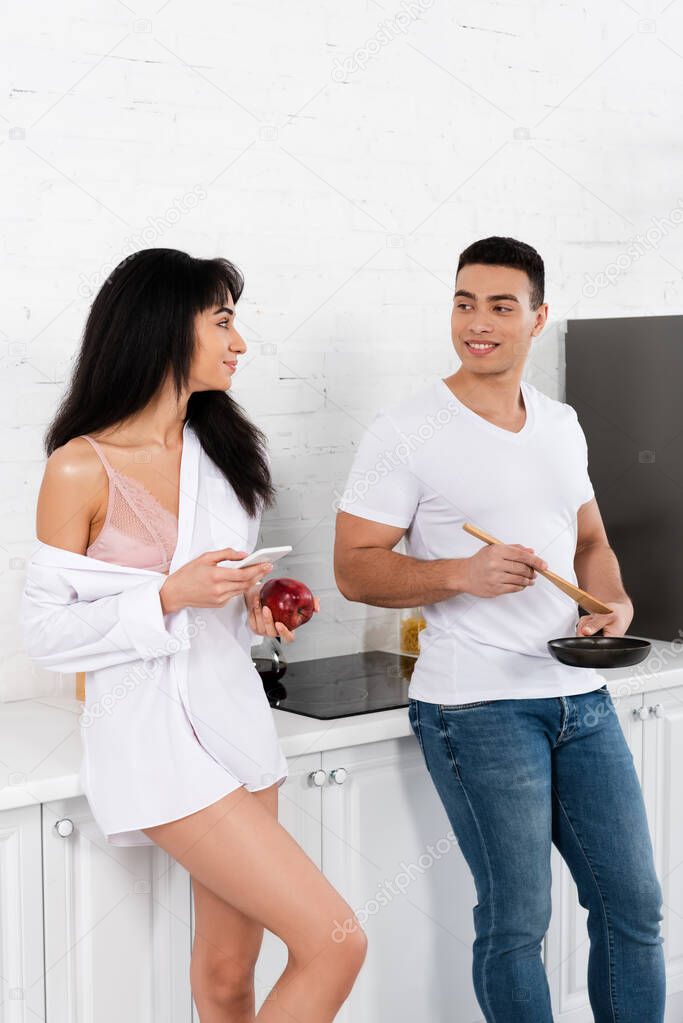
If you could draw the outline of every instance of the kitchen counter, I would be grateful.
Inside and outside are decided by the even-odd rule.
[[[78,776],[81,757],[79,717],[83,704],[74,698],[61,697],[20,700],[0,705],[0,810],[82,795]],[[323,721],[277,709],[273,711],[283,751],[287,757],[342,748],[411,735],[406,708],[390,710]],[[655,641],[648,660],[631,668],[602,671],[614,701],[622,697],[683,685],[683,642],[679,641],[680,650],[666,641]]]

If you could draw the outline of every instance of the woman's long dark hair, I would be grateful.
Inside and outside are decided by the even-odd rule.
[[[158,248],[139,251],[121,261],[102,285],[91,306],[69,388],[43,439],[47,456],[73,438],[115,425],[145,408],[171,370],[178,399],[187,380],[195,346],[195,314],[238,301],[244,282],[241,272],[225,258],[199,259],[175,249]],[[266,454],[266,438],[228,393],[213,390],[191,393],[186,417],[205,451],[227,477],[244,509],[252,516],[273,503],[275,495]]]

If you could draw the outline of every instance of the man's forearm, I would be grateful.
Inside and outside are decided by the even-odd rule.
[[[579,587],[585,590],[609,605],[613,603],[631,604],[630,598],[624,589],[617,558],[613,550],[606,544],[597,543],[587,545],[577,551],[574,561],[574,567]]]
[[[347,599],[381,607],[401,608],[432,604],[465,592],[465,564],[469,559],[453,559],[421,560],[380,548],[361,548],[345,554],[343,568],[336,566],[337,582],[341,591]]]

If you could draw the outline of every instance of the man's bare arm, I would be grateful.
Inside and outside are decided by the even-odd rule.
[[[347,599],[381,607],[400,608],[432,604],[466,592],[479,596],[494,596],[501,593],[518,592],[534,582],[534,571],[548,566],[528,548],[517,545],[496,545],[485,547],[471,557],[447,559],[423,560],[395,553],[393,549],[405,533],[405,528],[384,525],[341,511],[337,515],[334,561],[335,579],[340,590]]]
[[[624,588],[617,557],[609,544],[602,518],[595,497],[579,508],[577,516],[577,546],[574,561],[574,567],[579,586],[609,605],[618,604],[632,607],[632,603]]]
[[[334,557],[335,576],[339,589],[347,599],[381,607],[402,608],[434,603],[463,592],[462,559],[446,559],[425,561],[394,552],[394,548],[406,532],[404,528],[389,526],[340,511],[337,517]]]

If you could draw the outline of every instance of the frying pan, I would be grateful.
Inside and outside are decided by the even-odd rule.
[[[646,640],[630,636],[604,636],[601,630],[591,636],[580,636],[552,639],[547,644],[550,654],[563,664],[579,667],[608,668],[619,668],[638,664],[647,657],[651,649],[651,643]]]
[[[546,643],[552,656],[563,664],[579,667],[606,668],[619,668],[638,664],[647,657],[651,649],[651,642],[640,638],[629,636],[606,636],[600,630],[592,636],[577,636],[551,639]],[[535,570],[573,599],[585,610],[595,613],[611,613],[610,607],[577,586],[548,570]],[[468,522],[462,526],[465,531],[488,544],[503,543]]]

